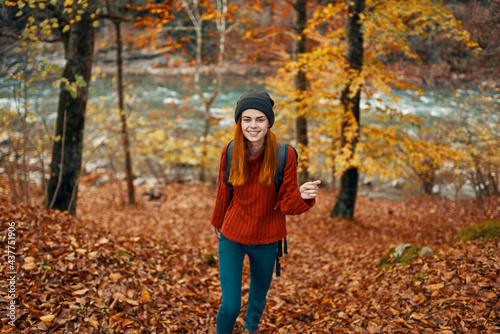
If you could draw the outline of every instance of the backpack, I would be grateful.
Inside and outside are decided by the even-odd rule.
[[[286,165],[287,157],[288,145],[284,143],[277,142],[277,165],[275,173],[274,180],[276,195],[278,195],[280,188],[283,183],[284,171]],[[228,145],[226,151],[226,168],[225,177],[224,181],[226,186],[230,185],[230,195],[228,205],[229,206],[233,196],[233,186],[228,183],[232,159],[233,149],[233,140],[231,140]],[[278,250],[276,262],[276,276],[280,276],[281,271],[280,268],[280,259],[284,254],[288,254],[287,247],[287,241],[285,236],[284,241],[284,246],[282,240],[278,241]],[[299,162],[298,153],[294,147],[290,146],[293,150],[295,154],[297,163],[297,168]]]

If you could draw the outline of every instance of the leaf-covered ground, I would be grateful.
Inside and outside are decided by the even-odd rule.
[[[217,242],[208,225],[216,193],[213,188],[197,185],[170,185],[165,188],[165,196],[155,202],[140,197],[140,203],[131,208],[120,207],[118,197],[119,187],[115,184],[92,189],[83,185],[80,190],[77,218],[57,212],[11,205],[8,186],[0,184],[0,220],[2,224],[2,273],[8,273],[6,241],[9,222],[16,223],[16,328],[9,326],[5,310],[10,301],[7,288],[1,288],[2,332],[23,333],[215,333],[215,318],[221,298],[217,264]],[[500,240],[447,243],[462,227],[500,217],[500,199],[488,198],[480,207],[472,200],[450,201],[428,197],[405,201],[392,201],[358,197],[355,221],[336,220],[328,216],[335,199],[335,191],[321,190],[317,206],[299,217],[288,217],[289,252],[280,277],[274,279],[263,318],[260,333],[500,333]],[[377,268],[380,259],[391,247],[403,243],[432,247],[439,255],[429,258],[418,258],[412,265],[385,270]],[[248,266],[245,266],[243,308],[235,332],[241,333],[248,289]],[[137,195],[145,190],[139,187]]]

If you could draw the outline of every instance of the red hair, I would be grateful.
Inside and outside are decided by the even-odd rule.
[[[242,186],[246,184],[248,174],[247,171],[247,156],[246,139],[243,134],[241,126],[241,116],[238,120],[235,132],[233,147],[233,151],[229,181],[234,186]],[[274,183],[274,176],[277,165],[277,158],[276,154],[277,146],[277,139],[274,133],[273,134],[269,128],[264,145],[264,155],[263,162],[260,168],[259,175],[259,182],[261,186],[268,187]]]

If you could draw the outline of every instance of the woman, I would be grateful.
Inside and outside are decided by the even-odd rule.
[[[282,184],[277,195],[274,184],[274,175],[277,164],[277,138],[270,130],[274,122],[274,102],[267,92],[253,89],[240,96],[235,111],[236,126],[228,185],[225,181],[227,144],[223,149],[220,164],[216,202],[211,222],[214,232],[219,239],[219,264],[222,300],[217,317],[217,334],[232,334],[241,306],[241,293],[243,261],[245,255],[249,255],[250,265],[250,286],[246,316],[244,327],[250,333],[255,333],[266,304],[266,298],[271,282],[278,249],[278,242],[287,236],[284,215],[295,215],[303,213],[314,205],[320,181],[308,182],[299,188],[297,184],[296,156],[293,148],[287,147],[287,157]]]

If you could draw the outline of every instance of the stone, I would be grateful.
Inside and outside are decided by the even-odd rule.
[[[421,248],[417,251],[418,255],[425,258],[433,256],[435,253],[435,252],[432,248],[428,246],[425,246]]]

